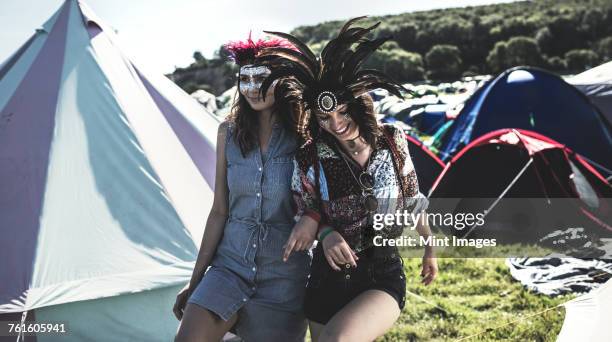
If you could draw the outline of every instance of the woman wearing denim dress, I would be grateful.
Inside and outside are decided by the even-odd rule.
[[[217,142],[217,164],[214,200],[191,281],[178,295],[174,310],[175,314],[181,321],[175,341],[219,341],[228,330],[248,341],[303,341],[307,324],[302,308],[304,294],[311,258],[310,249],[317,229],[295,221],[295,206],[292,200],[290,188],[296,144],[295,134],[289,129],[290,114],[289,105],[275,99],[271,88],[264,98],[259,91],[261,83],[271,72],[262,59],[256,58],[259,49],[272,46],[292,48],[284,39],[253,42],[249,36],[249,41],[227,44],[226,48],[232,57],[240,66],[238,100],[229,118],[219,126]],[[285,255],[285,244],[292,246],[286,250],[295,253]]]
[[[383,335],[397,320],[405,304],[406,283],[402,259],[396,246],[379,244],[384,239],[395,239],[403,234],[404,224],[394,222],[379,229],[375,228],[373,219],[375,214],[425,214],[428,200],[419,192],[417,176],[409,154],[407,142],[401,127],[389,124],[378,125],[368,91],[382,88],[399,97],[404,88],[380,71],[360,68],[364,60],[390,37],[366,39],[378,23],[366,28],[352,26],[361,17],[350,20],[344,25],[337,36],[329,41],[318,57],[304,44],[294,37],[283,33],[269,32],[289,39],[300,51],[294,54],[287,54],[279,49],[269,49],[263,54],[280,57],[279,66],[262,84],[262,92],[276,80],[289,77],[294,86],[283,94],[286,100],[300,102],[305,109],[296,115],[297,132],[304,142],[297,151],[292,188],[295,192],[299,212],[307,213],[319,221],[318,245],[315,250],[304,302],[305,313],[310,322],[312,341],[371,341]],[[432,246],[425,246],[422,268],[423,285],[431,283],[437,275],[437,263]],[[421,236],[432,235],[426,220],[418,219],[414,226]]]

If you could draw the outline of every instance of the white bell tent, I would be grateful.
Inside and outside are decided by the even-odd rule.
[[[175,296],[190,278],[213,195],[216,133],[219,121],[163,75],[151,75],[138,68],[122,51],[113,32],[80,1],[67,0],[47,22],[0,67],[0,232],[0,320],[67,321],[68,335],[40,335],[25,340],[50,341],[170,341],[179,323],[172,313]]]

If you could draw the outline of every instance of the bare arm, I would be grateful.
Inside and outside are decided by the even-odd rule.
[[[416,229],[420,236],[425,237],[425,238],[432,235],[432,233],[428,223],[428,220],[419,218],[416,225]],[[435,257],[434,248],[430,245],[426,245],[425,248],[425,256],[428,257]],[[427,216],[425,211],[421,212],[421,214],[426,218]]]
[[[397,127],[394,131],[394,139],[404,159],[403,168],[401,171],[400,180],[407,189],[407,193],[408,197],[417,200],[416,206],[412,208],[413,212],[421,213],[421,215],[416,223],[416,229],[420,236],[426,237],[432,235],[428,222],[425,210],[426,203],[419,202],[426,200],[419,190],[417,175],[409,153],[407,141],[401,128]],[[424,285],[428,285],[437,277],[438,267],[434,249],[432,245],[426,245],[422,262],[421,281]]]
[[[227,164],[225,156],[225,145],[228,122],[222,122],[219,127],[217,137],[215,186],[214,197],[212,207],[207,220],[197,259],[191,279],[189,287],[193,290],[197,286],[211,262],[223,233],[228,214]]]

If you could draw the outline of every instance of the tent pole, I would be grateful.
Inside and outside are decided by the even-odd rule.
[[[483,219],[486,217],[493,207],[495,207],[497,204],[505,195],[518,180],[526,170],[531,164],[533,161],[533,156],[531,156],[527,163],[525,165],[515,177],[511,182],[503,191],[498,197],[485,211],[485,213]],[[467,232],[462,238],[466,238],[475,228],[477,224],[473,224]]]
[[[25,341],[25,338],[23,329],[21,329],[17,337],[17,338],[16,342],[23,341]],[[22,327],[24,326],[28,311],[29,310],[27,310],[22,313],[20,325]]]

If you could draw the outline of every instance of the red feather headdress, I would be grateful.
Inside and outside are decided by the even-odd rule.
[[[296,47],[286,39],[282,38],[258,39],[257,41],[253,41],[251,37],[251,32],[249,32],[249,38],[245,41],[233,41],[224,45],[224,49],[228,52],[228,57],[237,64],[241,66],[254,63],[260,51],[266,48],[284,48],[297,51]]]

